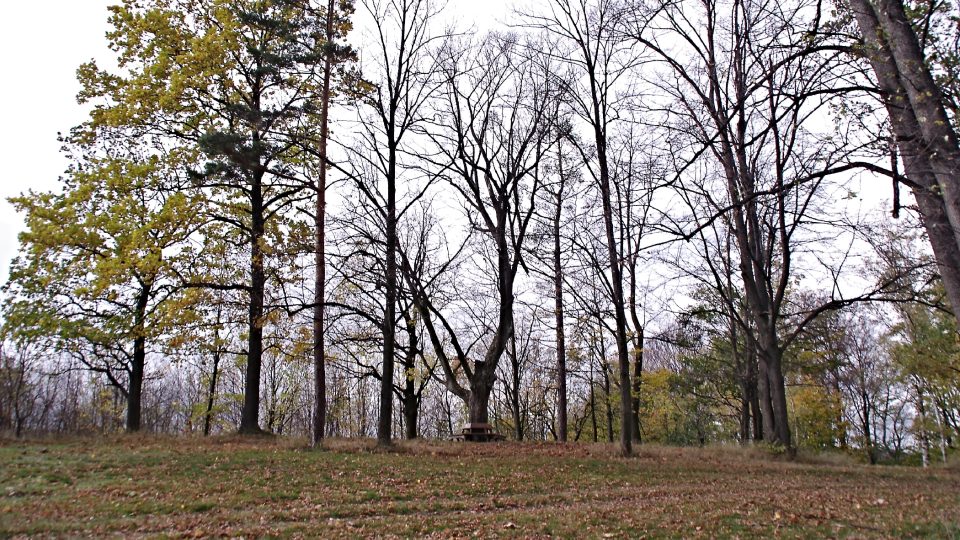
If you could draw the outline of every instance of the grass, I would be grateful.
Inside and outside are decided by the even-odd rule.
[[[446,442],[401,443],[389,452],[376,450],[368,441],[328,441],[322,450],[309,450],[303,441],[267,438],[159,438],[140,436],[0,444],[0,537],[14,536],[315,537],[399,536],[568,537],[803,537],[960,537],[960,471],[956,468],[922,469],[783,461],[758,451],[732,448],[684,449],[643,446],[635,457],[623,459],[609,446],[503,443],[482,445]]]

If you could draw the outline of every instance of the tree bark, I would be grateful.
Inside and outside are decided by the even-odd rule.
[[[257,434],[263,432],[259,425],[260,393],[260,383],[263,347],[263,324],[265,285],[266,280],[261,242],[265,231],[262,185],[263,172],[255,172],[251,187],[251,214],[252,222],[250,243],[251,247],[250,272],[250,302],[248,316],[248,327],[247,362],[244,386],[244,399],[239,430],[243,434]]]
[[[217,379],[219,374],[220,351],[217,349],[214,354],[212,370],[211,376],[208,387],[208,392],[206,408],[204,417],[203,436],[209,436],[211,431],[214,403],[215,403]]]
[[[556,336],[557,388],[558,401],[557,406],[557,439],[562,442],[567,442],[568,425],[566,349],[565,344],[563,292],[563,274],[561,259],[560,224],[562,213],[562,197],[558,196],[557,204],[553,218],[553,235],[554,297]],[[560,161],[562,168],[562,157]],[[561,177],[563,173],[561,168]]]
[[[416,393],[415,386],[415,381],[408,377],[405,383],[402,401],[403,406],[404,428],[404,437],[408,440],[413,440],[418,438],[419,399]]]
[[[467,401],[469,422],[472,423],[489,423],[489,400],[492,389],[492,385],[488,384],[479,380],[472,382]]]
[[[960,244],[960,143],[944,107],[942,93],[933,78],[917,36],[906,14],[902,0],[876,0],[874,14],[885,36],[910,105],[916,116],[924,145],[929,151],[928,158],[934,175],[937,179],[943,196],[946,213],[953,228],[957,243]],[[853,0],[860,3],[865,0]]]
[[[598,442],[598,426],[596,412],[596,400],[595,391],[596,385],[594,375],[593,363],[591,361],[590,380],[589,402],[590,406],[590,415],[592,430],[592,439],[594,443]]]
[[[633,377],[631,389],[632,399],[632,414],[631,416],[633,425],[632,432],[633,443],[641,444],[641,420],[640,416],[643,364],[643,355],[644,329],[639,323],[634,303],[632,311],[636,333],[634,340],[634,354]]]
[[[510,350],[512,385],[510,389],[511,412],[514,420],[515,436],[517,441],[522,441],[524,437],[523,420],[522,416],[520,387],[521,383],[521,378],[520,361],[516,347],[516,334],[515,329],[511,333],[511,345]]]
[[[626,332],[626,320],[620,259],[614,229],[610,180],[606,152],[606,137],[598,123],[594,127],[603,213],[609,264],[611,276],[612,292],[615,316],[615,329],[618,357],[618,365],[620,388],[621,414],[621,424],[620,445],[622,454],[629,456],[632,452],[632,423],[631,419],[632,403],[629,356]],[[600,119],[599,105],[595,99],[595,117]]]
[[[955,229],[951,222],[934,168],[929,159],[932,151],[937,151],[925,144],[919,120],[908,95],[902,75],[894,58],[894,53],[887,41],[887,37],[869,0],[851,0],[850,4],[859,25],[866,49],[866,54],[875,74],[891,124],[898,148],[903,159],[905,171],[912,184],[911,188],[914,195],[937,262],[947,296],[960,328],[960,243]]]
[[[385,226],[386,232],[385,291],[385,305],[382,331],[383,337],[383,354],[377,441],[381,446],[391,444],[392,435],[393,389],[396,328],[397,274],[397,237],[396,196],[397,150],[395,145],[391,145],[388,151],[387,188]],[[392,141],[395,137],[393,124],[388,129],[388,139]]]
[[[333,59],[335,0],[328,0],[326,16],[326,49],[321,97],[321,132],[319,144],[320,171],[317,186],[315,217],[315,266],[313,324],[314,402],[314,411],[312,427],[312,445],[316,446],[323,440],[326,421],[326,398],[324,325],[325,311],[324,307],[326,274],[325,255],[325,208],[327,157],[327,149],[330,95],[330,87]]]
[[[148,284],[142,283],[135,308],[134,345],[131,365],[129,385],[127,393],[127,408],[126,431],[131,433],[139,431],[141,426],[142,391],[144,382],[146,347],[145,322],[147,309],[152,287]]]

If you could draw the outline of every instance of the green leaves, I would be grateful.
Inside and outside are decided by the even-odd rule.
[[[199,198],[172,188],[179,173],[181,154],[160,154],[149,148],[105,148],[94,132],[84,132],[74,147],[82,157],[70,168],[61,193],[29,193],[10,199],[15,208],[24,214],[27,229],[20,235],[21,255],[13,264],[6,290],[10,297],[4,309],[6,336],[16,340],[46,338],[65,351],[105,348],[119,353],[119,357],[95,353],[85,361],[107,369],[122,371],[136,337],[155,338],[189,318],[191,295],[176,293],[175,274],[190,251],[185,247],[197,225]],[[145,314],[137,307],[145,302]]]

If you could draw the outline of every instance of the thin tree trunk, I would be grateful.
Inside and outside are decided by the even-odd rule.
[[[742,376],[740,383],[741,397],[740,425],[739,434],[741,445],[749,444],[751,432],[751,417],[750,410],[751,402],[749,382],[745,376]]]
[[[913,385],[917,395],[917,410],[921,426],[918,433],[921,445],[922,467],[929,467],[930,460],[929,456],[930,452],[929,445],[930,447],[929,436],[926,427],[926,409],[923,390],[917,384]]]
[[[634,308],[633,311],[633,316],[635,327],[637,328],[634,346],[634,354],[633,377],[631,389],[632,399],[632,413],[631,417],[633,425],[632,434],[633,442],[638,444],[641,443],[641,418],[640,414],[641,404],[641,397],[643,366],[643,356],[644,330],[642,326],[639,326],[639,321]]]
[[[568,429],[567,420],[568,409],[567,404],[567,379],[566,356],[564,324],[563,285],[563,274],[561,262],[560,224],[562,209],[562,199],[559,195],[553,221],[554,250],[553,254],[554,276],[554,294],[556,338],[558,402],[557,407],[557,439],[562,442],[566,442]],[[561,160],[561,177],[562,175],[562,158]]]
[[[313,446],[317,446],[323,439],[326,421],[326,398],[324,325],[325,311],[324,307],[326,275],[325,256],[325,208],[328,128],[329,118],[330,88],[333,58],[333,53],[335,0],[328,0],[326,17],[326,44],[327,50],[324,61],[323,83],[321,97],[321,132],[319,144],[320,171],[317,186],[315,217],[315,272],[313,318],[314,405],[314,410],[311,441]]]
[[[867,454],[868,460],[871,465],[876,464],[877,461],[874,446],[871,425],[870,409],[869,398],[865,392],[861,392],[862,422],[862,428],[864,435],[864,443]]]
[[[603,386],[605,397],[604,401],[605,407],[607,438],[610,443],[614,442],[613,424],[614,420],[613,410],[611,404],[611,387],[609,371],[605,363],[603,366]]]
[[[221,354],[219,344],[214,352],[211,377],[209,382],[206,408],[204,416],[203,436],[209,436],[211,431],[213,412],[216,394],[217,380],[219,373],[219,366]]]
[[[515,426],[515,432],[516,440],[522,441],[524,436],[520,398],[520,391],[521,377],[519,359],[516,347],[516,335],[514,330],[511,335],[511,364],[512,386],[510,390],[510,400],[511,410]]]
[[[610,268],[615,316],[615,330],[618,354],[618,361],[620,388],[621,413],[622,421],[620,442],[622,455],[632,454],[632,426],[631,417],[632,403],[630,369],[626,331],[626,321],[622,281],[619,258],[614,232],[610,190],[610,183],[606,165],[605,144],[598,135],[598,147],[603,148],[599,151],[601,192],[603,201],[603,211]],[[610,407],[608,398],[606,406]]]
[[[596,404],[595,391],[596,385],[594,375],[593,363],[591,361],[590,366],[590,391],[589,395],[590,401],[590,414],[592,429],[592,437],[594,443],[598,442],[598,427],[596,413]]]

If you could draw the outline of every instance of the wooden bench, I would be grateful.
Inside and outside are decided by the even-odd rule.
[[[469,423],[464,426],[460,434],[455,436],[455,440],[475,442],[500,441],[505,440],[505,436],[495,431],[492,425],[485,423]]]

